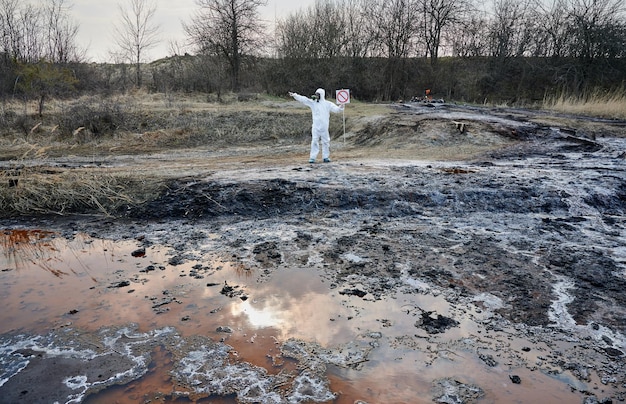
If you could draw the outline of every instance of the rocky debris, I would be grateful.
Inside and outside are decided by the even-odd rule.
[[[150,264],[152,265],[149,265],[139,271],[141,273],[148,273],[156,271],[157,269],[161,271],[163,271],[167,268],[163,265],[156,265]]]
[[[607,397],[600,399],[594,396],[589,396],[591,397],[587,397],[583,400],[583,404],[612,404],[614,403],[612,399]],[[619,400],[622,401],[624,400]]]
[[[247,296],[245,296],[245,292],[242,288],[241,290],[239,285],[230,286],[226,281],[225,281],[223,286],[220,292],[220,294],[224,295],[230,298],[238,297],[243,300],[247,300]]]
[[[107,288],[121,288],[130,286],[130,281],[126,280],[122,281],[116,282],[112,284]]]
[[[172,376],[178,385],[184,386],[193,392],[192,396],[198,398],[209,397],[214,395],[223,396],[233,395],[237,397],[238,402],[261,402],[271,404],[287,403],[325,402],[335,399],[336,395],[330,391],[328,380],[322,375],[307,369],[302,369],[294,373],[282,372],[276,375],[269,375],[265,369],[242,362],[230,363],[229,358],[230,347],[220,343],[215,343],[203,337],[196,336],[183,340],[172,349],[175,360]]]
[[[588,383],[591,379],[591,370],[589,366],[585,364],[575,363],[566,363],[562,365],[563,369],[569,370],[579,379]]]
[[[341,295],[356,296],[362,298],[367,295],[367,292],[356,288],[354,289],[345,289],[341,291],[337,292]]]
[[[620,357],[624,356],[624,352],[618,349],[617,349],[610,347],[605,347],[604,350],[610,357]]]
[[[273,266],[277,265],[281,263],[282,256],[278,247],[277,243],[273,242],[265,242],[254,246],[253,251],[256,260],[264,266]]]
[[[466,404],[475,402],[486,395],[480,387],[449,378],[445,378],[434,381],[433,396],[433,401],[437,403],[454,404]]]
[[[321,375],[325,373],[328,365],[332,365],[346,368],[357,369],[362,368],[363,364],[368,361],[368,357],[375,346],[371,342],[380,338],[380,337],[374,334],[365,334],[355,340],[337,347],[325,348],[314,342],[307,342],[295,339],[290,339],[281,345],[281,352],[283,357],[290,358],[297,360],[300,367],[307,369],[311,372]]]
[[[184,257],[180,255],[177,255],[172,257],[168,260],[168,264],[172,266],[177,266],[182,264],[185,262],[185,258]]]
[[[451,318],[437,314],[433,317],[434,311],[430,311],[428,312],[423,312],[420,320],[416,321],[415,326],[423,329],[430,334],[436,334],[445,332],[449,328],[457,327],[459,324],[459,322]]]
[[[168,297],[157,300],[154,297],[155,301],[152,305],[152,308],[155,309],[164,306],[176,300],[172,297]]]
[[[490,367],[494,367],[498,365],[498,363],[493,356],[494,355],[478,353],[478,355],[481,360],[488,366]]]
[[[136,257],[143,257],[146,255],[146,251],[145,247],[143,247],[131,252],[131,256]]]
[[[139,271],[139,272],[144,273],[148,273],[156,270],[156,267],[154,265],[150,265],[145,268]]]
[[[171,296],[172,292],[168,290],[163,290],[162,293],[165,296],[161,298],[154,296],[148,297],[151,303],[151,307],[156,314],[161,314],[165,313],[169,311],[169,307],[164,307],[174,302],[175,303],[182,304],[183,302],[175,297],[176,296]]]

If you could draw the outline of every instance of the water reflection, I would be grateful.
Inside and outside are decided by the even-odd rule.
[[[136,269],[142,263],[142,259],[132,257],[131,252],[138,247],[136,241],[115,242],[107,240],[94,239],[84,234],[78,234],[71,240],[67,240],[52,232],[36,230],[6,230],[1,232],[0,263],[2,281],[0,293],[3,297],[4,310],[0,311],[0,332],[11,330],[40,331],[74,322],[98,328],[115,316],[120,318],[129,299],[112,299],[113,291],[108,289],[110,282]]]
[[[251,326],[255,328],[283,328],[288,321],[286,318],[282,318],[284,313],[268,305],[261,308],[257,308],[252,305],[252,301],[248,300],[239,304],[232,305],[231,314],[235,316],[242,315],[246,315]]]
[[[54,268],[53,261],[50,254],[57,250],[54,244],[55,233],[47,231],[35,230],[5,230],[0,235],[0,243],[6,263],[5,271],[12,269],[20,269],[31,263],[35,264],[45,271],[59,277],[68,274],[60,269]]]
[[[579,398],[564,383],[542,373],[529,371],[518,357],[498,358],[502,366],[488,367],[478,358],[478,348],[495,356],[503,354],[502,346],[533,364],[543,347],[533,345],[532,353],[521,353],[528,343],[504,331],[500,334],[489,332],[481,324],[489,321],[485,312],[466,307],[461,310],[450,305],[443,297],[427,293],[401,293],[378,299],[341,294],[341,288],[331,289],[314,268],[276,269],[266,276],[241,264],[208,253],[199,261],[171,264],[172,250],[158,246],[142,246],[139,240],[112,241],[95,239],[81,233],[68,241],[52,232],[8,230],[2,232],[0,263],[0,293],[4,307],[0,314],[0,334],[16,330],[37,333],[68,326],[94,331],[106,326],[136,323],[140,332],[174,326],[183,337],[198,335],[224,341],[235,349],[234,360],[246,361],[276,374],[293,364],[281,357],[279,344],[291,338],[336,347],[370,333],[379,333],[370,356],[360,370],[331,367],[328,372],[333,391],[342,391],[335,403],[353,403],[356,398],[371,402],[430,402],[431,381],[448,376],[486,388],[486,402],[519,401],[521,397],[531,397],[533,402],[561,402]],[[155,368],[146,379],[99,395],[98,402],[131,402],[121,398],[133,390],[132,397],[141,397],[172,388],[170,378],[158,372],[167,372],[167,366]],[[430,335],[415,325],[423,310],[459,320],[459,325],[437,335]],[[507,370],[513,368],[524,380],[523,386],[511,386]],[[223,293],[226,284],[243,293],[230,295]],[[145,253],[133,254],[141,246]],[[415,396],[420,391],[424,399]]]

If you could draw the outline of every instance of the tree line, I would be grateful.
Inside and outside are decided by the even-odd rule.
[[[318,2],[308,9],[294,14],[279,23],[277,35],[277,44],[280,56],[298,58],[367,57],[403,58],[416,57],[428,58],[436,66],[440,56],[465,57],[551,57],[595,59],[602,58],[618,58],[626,56],[626,22],[624,0],[493,0],[489,5],[469,0],[327,0]]]
[[[476,0],[319,0],[313,5],[277,21],[271,33],[259,10],[267,4],[267,0],[196,0],[197,12],[182,24],[191,47],[188,54],[176,55],[147,64],[141,58],[147,48],[155,44],[157,27],[152,24],[155,5],[148,0],[131,0],[132,7],[127,11],[120,5],[120,25],[116,26],[119,50],[126,53],[125,63],[93,65],[84,63],[84,54],[76,45],[78,25],[70,19],[66,0],[47,0],[35,6],[20,0],[0,0],[0,95],[30,94],[40,98],[42,105],[47,93],[63,94],[72,91],[122,91],[134,86],[142,86],[154,91],[259,92],[281,95],[290,90],[306,92],[318,87],[332,89],[347,87],[362,100],[386,100],[407,99],[431,87],[438,96],[468,101],[535,101],[557,91],[579,94],[598,89],[610,90],[622,86],[626,78],[626,0],[492,0],[489,4]]]
[[[295,67],[298,61],[345,59],[357,64],[365,59],[370,67],[373,60],[384,60],[373,64],[385,73],[377,77],[383,84],[375,96],[383,99],[406,98],[406,90],[416,78],[421,78],[423,86],[433,86],[445,89],[444,95],[452,95],[456,91],[452,80],[465,81],[465,94],[483,97],[491,95],[490,87],[509,98],[525,92],[531,98],[541,98],[549,87],[575,93],[588,91],[590,86],[618,86],[625,78],[623,61],[626,55],[626,16],[624,0],[494,0],[489,4],[468,0],[331,0],[316,2],[314,6],[289,16],[277,26],[277,55]],[[457,75],[477,75],[473,92],[469,87],[472,82]],[[505,92],[503,80],[518,90]],[[614,77],[603,82],[602,75]],[[440,62],[442,57],[448,59],[442,67]],[[358,77],[358,66],[352,71]]]

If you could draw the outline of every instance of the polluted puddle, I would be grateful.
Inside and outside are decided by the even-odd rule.
[[[167,247],[146,244],[139,240],[104,240],[77,233],[71,240],[47,231],[6,230],[0,234],[0,294],[4,310],[0,311],[0,402],[50,402],[123,403],[148,402],[273,403],[365,403],[490,402],[578,402],[587,385],[571,375],[538,366],[555,347],[524,336],[507,326],[495,326],[488,295],[478,304],[449,304],[441,293],[407,277],[405,289],[376,300],[353,284],[348,289],[333,283],[323,272],[308,268],[277,269],[268,273],[216,255],[180,262]],[[577,341],[563,341],[556,348],[566,350]]]

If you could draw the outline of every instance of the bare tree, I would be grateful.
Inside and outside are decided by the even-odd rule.
[[[364,12],[363,0],[343,0],[342,5],[344,12],[344,20],[346,40],[346,55],[353,58],[360,57],[364,57],[368,56],[371,49],[373,39],[368,30],[369,21]]]
[[[624,0],[572,0],[572,7],[570,13],[571,28],[569,34],[571,39],[570,46],[572,56],[587,59],[614,57],[624,53],[624,18],[625,4]]]
[[[308,15],[303,12],[298,12],[288,16],[277,24],[277,48],[280,55],[284,57],[296,59],[314,58],[315,56],[312,49],[311,29],[312,31],[311,22],[308,18]]]
[[[492,57],[503,58],[525,56],[532,41],[531,40],[536,29],[536,22],[530,16],[530,10],[532,10],[532,0],[494,0],[494,16],[491,22],[489,38],[490,40],[490,52]]]
[[[40,23],[42,17],[41,10],[32,5],[27,3],[22,7],[18,22],[21,31],[18,36],[21,46],[21,50],[22,60],[26,62],[35,63],[44,57],[44,38],[41,32],[41,27]]]
[[[469,3],[465,0],[420,0],[422,12],[423,36],[426,45],[426,49],[431,58],[431,63],[433,66],[437,64],[440,48],[442,45],[442,35],[447,27],[456,24],[461,24],[465,15],[469,10]]]
[[[81,52],[76,45],[76,37],[78,33],[78,25],[68,18],[68,14],[71,7],[67,4],[65,0],[49,0],[44,10],[44,15],[47,15],[47,59],[54,63],[66,63],[79,61],[82,57]]]
[[[21,3],[17,0],[0,0],[0,34],[2,37],[3,52],[9,56],[12,60],[22,63],[36,62],[43,57],[43,36],[41,32],[41,10],[28,3]]]
[[[394,99],[398,97],[402,97],[405,90],[405,84],[409,81],[407,65],[408,58],[416,54],[416,40],[419,30],[420,10],[418,0],[391,0],[387,1],[367,0],[364,5],[364,12],[370,24],[372,37],[374,41],[373,56],[386,58],[386,64],[383,95],[383,99]]]
[[[477,10],[473,10],[467,14],[462,20],[452,25],[445,36],[448,43],[452,48],[452,55],[459,57],[476,57],[485,55],[487,47],[488,21],[483,12]]]
[[[156,11],[156,4],[149,0],[129,0],[130,4],[129,9],[124,8],[123,4],[118,4],[121,19],[120,23],[114,26],[115,40],[121,51],[121,55],[136,65],[136,85],[140,88],[142,84],[141,63],[145,61],[145,55],[147,51],[157,45],[159,41],[158,35],[160,28],[153,22]]]
[[[331,0],[318,0],[311,10],[313,26],[310,34],[314,40],[314,46],[317,51],[319,58],[324,58],[329,59],[335,57],[342,56],[346,38],[344,25],[343,10],[340,6]]]
[[[17,57],[16,52],[15,39],[18,30],[17,26],[16,16],[18,8],[18,0],[0,0],[0,39],[2,42],[2,52],[10,58],[15,60]]]
[[[78,25],[69,18],[70,7],[65,0],[45,0],[41,4],[35,5],[14,0],[0,0],[0,43],[2,53],[15,61],[22,63],[36,63],[43,60],[54,63],[66,63],[80,60],[80,52],[75,42],[78,31]]]
[[[570,25],[569,20],[569,0],[555,0],[543,1],[537,0],[535,9],[536,17],[539,21],[535,37],[536,56],[559,57],[565,56],[567,41],[568,43],[568,32]]]
[[[303,12],[299,12],[281,21],[278,27],[279,38],[279,51],[285,56],[299,58],[322,59],[328,59],[344,55],[347,40],[344,16],[344,7],[332,0],[320,0]]]
[[[414,49],[415,39],[419,30],[419,20],[420,16],[418,0],[394,0],[384,1],[368,0],[364,6],[364,11],[373,31],[372,35],[376,42],[379,54],[382,56],[392,59],[409,57]]]
[[[231,77],[231,87],[233,91],[238,91],[240,86],[240,72],[243,59],[246,54],[251,54],[261,48],[264,35],[264,26],[259,15],[258,8],[267,4],[267,0],[195,0],[200,8],[189,24],[184,24],[184,28],[187,34],[200,53],[224,57],[229,64]]]

